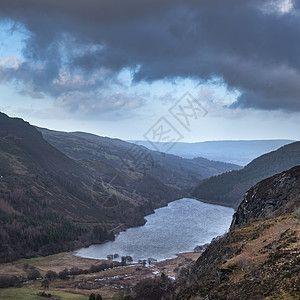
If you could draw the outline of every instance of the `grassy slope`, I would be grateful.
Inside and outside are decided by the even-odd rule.
[[[5,289],[0,289],[0,298],[4,300],[16,299],[29,300],[36,300],[41,299],[39,300],[47,299],[47,298],[40,296],[37,295],[38,293],[43,291],[43,289],[37,289],[21,288],[23,289],[17,288],[9,288]],[[72,293],[63,292],[59,291],[46,290],[45,292],[50,294],[52,295],[51,299],[61,299],[66,300],[70,299],[81,300],[86,300],[89,298],[88,297],[84,295],[80,295]]]
[[[183,280],[177,284],[184,289],[176,299],[191,299],[197,295],[201,298],[209,294],[209,299],[228,299],[227,296],[230,295],[230,299],[234,300],[247,299],[251,300],[258,299],[291,299],[295,300],[300,298],[299,258],[300,234],[300,214],[291,214],[283,217],[279,217],[266,220],[257,221],[227,234],[224,238],[212,244],[204,254],[198,260],[189,276],[189,283]]]

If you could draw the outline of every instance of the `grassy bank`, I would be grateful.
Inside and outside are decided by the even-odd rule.
[[[100,294],[105,299],[111,299],[116,295],[124,295],[142,279],[161,275],[163,273],[172,278],[175,278],[181,268],[186,267],[193,261],[199,257],[199,253],[184,253],[173,259],[155,263],[148,267],[143,267],[138,264],[134,264],[105,270],[100,272],[75,275],[64,279],[56,278],[49,281],[49,285],[46,289],[42,284],[44,279],[37,280],[23,284],[19,289],[18,287],[0,289],[0,299],[45,299],[45,297],[39,297],[38,292],[44,291],[52,295],[51,299],[87,299],[91,293]],[[29,259],[23,259],[10,263],[6,263],[0,264],[0,275],[17,276],[21,276],[26,277],[28,268],[33,268],[39,271],[42,277],[50,270],[58,273],[66,269],[77,268],[87,270],[94,266],[110,262],[106,260],[100,260],[83,258],[75,256],[72,252],[67,252],[48,256]]]
[[[39,296],[38,297],[38,293],[42,291],[41,289],[21,288],[8,288],[4,289],[0,289],[0,299],[6,300],[11,299],[9,300],[16,299],[29,300],[46,299],[45,297]],[[70,299],[79,300],[85,300],[89,299],[86,296],[72,293],[63,292],[59,291],[47,290],[46,292],[51,294],[52,295],[50,299],[62,299],[66,300]]]

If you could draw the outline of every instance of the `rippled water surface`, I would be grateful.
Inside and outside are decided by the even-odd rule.
[[[107,255],[117,253],[121,256],[131,256],[135,262],[141,259],[153,258],[159,260],[163,260],[173,258],[179,253],[192,251],[196,246],[210,242],[211,239],[226,232],[229,228],[234,210],[231,208],[215,205],[200,202],[194,199],[184,198],[171,203],[166,207],[157,209],[155,213],[146,217],[147,222],[144,226],[131,228],[117,235],[115,241],[109,242],[99,245],[92,245],[87,248],[83,248],[77,251],[76,255],[89,258],[105,259]]]

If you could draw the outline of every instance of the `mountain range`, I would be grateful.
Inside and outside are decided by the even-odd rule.
[[[150,175],[164,183],[177,189],[188,191],[201,180],[231,170],[242,169],[238,165],[210,160],[202,158],[186,159],[175,155],[152,151],[140,145],[126,142],[119,139],[115,139],[104,137],[82,132],[73,132],[69,133],[49,130],[48,129],[36,128],[42,133],[44,138],[52,145],[71,158],[86,165],[86,160],[95,160],[103,162],[115,168],[122,170],[131,170]]]
[[[185,158],[189,158],[202,157],[207,159],[226,162],[244,166],[251,162],[254,159],[262,155],[275,150],[287,144],[295,142],[292,140],[277,139],[279,140],[233,140],[213,141],[209,141],[193,143],[178,142],[170,148],[168,144],[161,142],[137,141],[138,145],[142,145],[152,150],[158,150],[163,151],[163,149],[168,149],[167,153],[176,155]]]

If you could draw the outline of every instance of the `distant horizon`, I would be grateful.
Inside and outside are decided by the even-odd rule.
[[[250,141],[248,142],[261,141],[287,141],[296,142],[300,140],[288,139],[283,138],[280,138],[276,139],[234,139],[214,140],[207,140],[196,142],[189,142],[181,141],[176,143],[185,143],[189,144],[196,143],[215,142],[237,142],[242,141],[240,142],[245,142]],[[131,142],[137,142],[141,141],[146,142],[150,142],[147,140],[126,140],[124,141]],[[154,142],[156,141],[151,141]],[[72,133],[71,131],[70,133]]]
[[[104,134],[99,133],[92,130],[86,131],[88,130],[80,129],[78,128],[69,130],[69,129],[54,128],[52,127],[42,125],[38,125],[20,116],[15,115],[11,115],[8,113],[0,109],[0,113],[1,112],[12,118],[20,118],[27,122],[29,122],[32,126],[46,129],[54,131],[58,131],[70,133],[75,132],[82,132],[100,136],[114,139],[118,139],[129,142],[135,142],[142,141],[146,142],[149,141],[145,139],[123,138],[119,136],[112,136]],[[277,141],[282,140],[296,142],[296,141],[300,141],[300,137],[299,139],[291,138],[285,138],[279,137],[281,138],[235,138],[237,139],[231,138],[218,139],[196,140],[193,141],[189,140],[184,140],[177,142],[180,143],[190,143],[188,144],[195,143],[213,142],[228,141]]]
[[[300,140],[299,122],[300,118],[299,84],[300,78],[299,50],[300,20],[300,6],[297,1],[281,0],[263,2],[252,0],[246,2],[235,0],[225,6],[219,1],[173,1],[157,2],[149,1],[142,4],[138,1],[92,1],[87,5],[81,1],[73,1],[71,6],[65,1],[46,0],[41,3],[37,1],[31,1],[24,6],[22,1],[5,1],[0,3],[1,16],[0,21],[0,109],[12,116],[18,116],[37,126],[63,131],[81,131],[124,140],[138,140],[149,139],[154,130],[172,131],[170,138],[188,143],[217,140],[270,140],[279,139]]]

